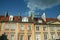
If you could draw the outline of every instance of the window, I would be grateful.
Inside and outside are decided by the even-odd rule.
[[[7,37],[8,40],[8,33],[6,31],[5,34]]]
[[[39,30],[39,26],[36,26],[36,30]]]
[[[55,25],[49,25],[50,31],[54,31],[55,27]]]
[[[31,25],[28,25],[28,30],[31,30]]]
[[[27,17],[23,17],[25,18],[22,18],[22,22],[28,22],[28,18]]]
[[[44,26],[43,29],[44,31],[47,30],[46,26]]]
[[[10,14],[9,21],[13,21],[13,16],[11,15]]]
[[[11,35],[11,40],[14,40],[14,35]]]
[[[45,40],[49,39],[47,37],[47,33],[44,33],[44,40]]]
[[[57,37],[55,37],[55,33],[52,32],[51,35],[51,39],[53,40]]]
[[[58,33],[58,39],[60,39],[60,33]]]
[[[28,35],[28,40],[31,40],[31,35]]]
[[[22,24],[20,27],[20,30],[24,30],[24,26]]]
[[[36,36],[36,40],[41,40],[41,37],[39,33],[37,33]]]
[[[7,22],[5,28],[7,31],[9,28],[9,24]]]
[[[12,40],[14,40],[14,33],[11,33],[10,38]]]
[[[54,31],[54,27],[50,27],[50,31]]]
[[[38,23],[42,23],[42,20],[38,20]]]
[[[23,35],[20,35],[20,40],[23,40]]]
[[[17,27],[14,25],[14,22],[11,27],[12,31],[13,30]]]
[[[57,27],[57,30],[60,31],[60,27]]]

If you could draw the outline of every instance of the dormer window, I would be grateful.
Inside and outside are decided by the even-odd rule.
[[[38,23],[42,23],[42,20],[38,20]]]
[[[27,17],[23,17],[25,18],[22,18],[22,22],[28,22],[28,18]]]
[[[11,15],[10,14],[9,21],[13,21],[13,16]]]

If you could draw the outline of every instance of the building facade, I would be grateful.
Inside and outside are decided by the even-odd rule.
[[[6,16],[0,16],[0,36],[5,33],[5,35],[7,35],[8,40],[52,40],[59,39],[60,37],[60,21],[58,19],[54,18],[46,18],[46,22],[43,21],[45,20],[38,18],[33,18],[32,16],[33,19],[30,18],[32,17],[19,17],[19,18],[16,16],[10,16],[4,17]]]

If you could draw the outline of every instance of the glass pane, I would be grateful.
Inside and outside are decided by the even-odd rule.
[[[60,27],[57,27],[57,30],[60,31]]]
[[[28,40],[31,40],[31,35],[28,35]]]
[[[48,29],[44,26],[43,29],[44,31]]]
[[[14,40],[14,33],[11,33],[10,38],[12,40]]]
[[[13,23],[11,29],[15,29],[16,27]]]
[[[6,24],[5,29],[9,29],[9,24]]]
[[[49,39],[47,37],[47,33],[44,33],[44,40],[45,40]]]
[[[37,33],[36,36],[36,40],[41,40],[40,34]]]
[[[50,27],[50,30],[53,31],[54,31],[54,27]]]
[[[8,40],[8,32],[5,32],[5,34],[7,37]]]
[[[31,26],[29,24],[28,26],[28,30],[31,30]]]
[[[60,39],[60,33],[58,33],[58,39]]]
[[[14,35],[11,35],[11,40],[14,40]]]
[[[55,37],[55,33],[52,32],[51,35],[51,39],[53,40],[57,37]]]
[[[39,30],[39,26],[36,26],[36,30]]]
[[[23,35],[20,35],[20,40],[23,40]]]
[[[20,27],[20,30],[24,30],[24,26],[22,24]]]

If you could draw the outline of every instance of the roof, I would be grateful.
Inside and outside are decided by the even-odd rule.
[[[41,19],[43,23],[49,22],[52,21],[57,21],[57,19],[55,18],[46,18],[46,22],[42,19]],[[5,21],[3,22],[9,21],[9,16],[5,17],[6,16],[0,16],[0,21]],[[16,22],[23,20],[22,19],[21,15],[20,17],[16,16],[13,16],[13,21]],[[33,22],[36,23],[37,22],[39,18],[34,18]],[[30,16],[29,18],[28,16],[28,20],[31,21],[32,21]]]

